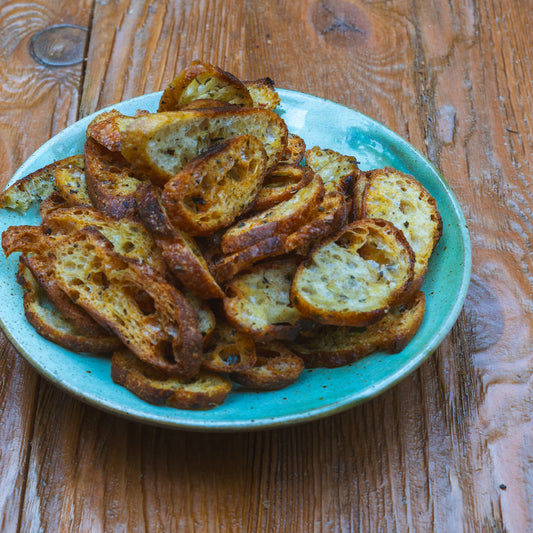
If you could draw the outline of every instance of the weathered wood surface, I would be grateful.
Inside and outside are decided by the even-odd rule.
[[[348,0],[251,2],[243,0],[151,1],[103,0],[0,1],[0,182],[2,186],[31,152],[67,124],[103,106],[161,88],[192,59],[203,58],[247,79],[268,75],[280,86],[323,96],[362,111],[404,136],[440,169],[462,205],[471,232],[473,251],[473,278],[467,303],[456,325],[435,354],[412,375],[380,397],[331,418],[285,429],[228,435],[199,434],[151,427],[113,417],[78,402],[37,376],[2,334],[0,341],[0,531],[440,531],[533,531],[533,352],[533,300],[531,246],[533,117],[531,0],[371,1]],[[86,64],[52,69],[34,62],[27,49],[34,32],[60,22],[87,27]]]

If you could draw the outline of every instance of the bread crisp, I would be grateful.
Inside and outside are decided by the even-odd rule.
[[[125,115],[117,110],[113,109],[109,111],[101,113],[91,122],[87,128],[86,135],[94,140],[107,149],[114,152],[119,152],[121,143],[121,133],[129,123],[135,119],[135,117]]]
[[[220,68],[201,61],[195,60],[174,79],[164,91],[159,104],[158,112],[177,110],[193,101],[208,99],[246,107],[252,107],[253,101],[248,89],[243,82],[230,73],[225,71]]]
[[[368,173],[361,201],[360,216],[364,218],[379,218],[388,220],[403,232],[415,254],[414,279],[412,285],[412,290],[416,290],[421,286],[428,267],[429,259],[442,233],[442,220],[435,200],[425,188],[412,176],[392,168],[387,167],[382,169],[375,169]]]
[[[84,170],[84,165],[66,165],[56,169],[54,173],[55,184],[58,192],[70,206],[83,206],[92,207],[92,202],[88,193]]]
[[[177,376],[169,376],[138,359],[131,351],[123,349],[114,353],[111,362],[111,377],[114,382],[121,385],[146,402],[156,405],[168,406],[180,409],[195,410],[204,410],[211,409],[223,403],[231,390],[232,385],[230,380],[218,374],[202,371],[198,372],[193,378],[185,378]]]
[[[221,241],[221,248],[224,254],[229,254],[242,250],[268,238],[278,235],[288,234],[304,224],[308,219],[312,217],[318,208],[324,196],[324,186],[321,178],[316,173],[307,185],[294,193],[291,198],[275,205],[271,208],[247,219],[240,221],[228,229],[223,235]]]
[[[249,135],[242,135],[216,144],[210,149],[191,161],[173,178],[164,185],[161,201],[173,225],[194,236],[208,235],[231,224],[253,201],[259,193],[266,171],[267,156],[262,143],[256,137]]]
[[[237,383],[248,389],[260,391],[270,391],[283,389],[297,381],[301,374],[304,368],[304,361],[284,346],[279,343],[271,343],[257,346],[257,360],[252,368],[230,373],[231,379]]]
[[[68,320],[62,312],[58,312],[48,300],[45,293],[27,268],[20,262],[17,276],[17,280],[24,290],[23,299],[23,304],[25,316],[28,321],[42,337],[71,351],[81,353],[109,354],[121,347],[123,343],[116,337],[108,332],[104,335],[92,335],[79,330],[72,322]]]
[[[117,219],[129,216],[136,216],[135,207],[135,192],[141,181],[132,171],[129,164],[120,153],[111,151],[101,145],[92,138],[88,138],[85,144],[85,176],[88,194],[94,207],[103,212]]]
[[[263,143],[267,156],[267,169],[272,168],[283,155],[287,142],[288,131],[285,122],[273,111],[256,108],[238,108],[234,106],[210,109],[161,112],[140,117],[127,126],[122,135],[121,150],[125,158],[135,167],[148,176],[157,184],[162,185],[177,174],[189,162],[219,141],[246,134],[255,136]]]
[[[366,326],[380,319],[390,307],[398,303],[409,289],[413,276],[414,254],[403,234],[389,222],[378,219],[368,219],[350,224],[312,250],[308,259],[298,267],[291,288],[291,301],[303,314],[325,324],[339,325]]]
[[[256,341],[264,342],[279,339],[294,339],[304,328],[309,327],[311,322],[298,311],[290,302],[290,289],[293,278],[301,259],[292,257],[282,259],[267,261],[255,265],[245,272],[238,275],[229,282],[225,289],[226,295],[223,300],[225,314],[235,327],[250,334]]]
[[[188,377],[194,376],[199,370],[201,359],[202,340],[195,311],[179,291],[170,285],[148,266],[117,254],[110,243],[96,229],[89,228],[72,233],[55,244],[53,251],[54,274],[62,289],[78,304],[91,314],[96,320],[110,329],[142,360],[169,374],[177,374]]]
[[[83,169],[83,156],[79,155],[75,155],[50,164],[27,175],[17,181],[0,193],[0,208],[9,208],[21,212],[27,211],[32,203],[43,200],[56,190],[54,175],[57,168],[71,166],[77,166]]]
[[[304,360],[305,366],[309,368],[320,367],[334,368],[349,364],[375,351],[384,351],[390,353],[397,353],[404,349],[417,332],[422,322],[425,311],[425,294],[419,290],[410,301],[405,304],[391,308],[380,320],[375,323],[363,328],[344,326],[320,326],[298,339],[298,342],[290,343],[290,348]]]

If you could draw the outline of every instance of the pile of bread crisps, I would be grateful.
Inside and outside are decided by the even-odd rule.
[[[414,177],[389,167],[362,172],[354,156],[341,154],[326,147],[307,147],[304,140],[290,131],[275,109],[281,101],[270,78],[244,82],[217,67],[196,60],[164,90],[156,113],[140,110],[132,117],[115,110],[101,113],[88,125],[84,153],[55,162],[15,182],[0,195],[0,208],[26,211],[33,202],[40,202],[41,225],[10,226],[1,236],[4,254],[20,253],[17,280],[22,287],[25,317],[41,336],[69,350],[80,353],[111,354],[111,379],[147,402],[184,409],[209,409],[222,404],[233,389],[264,391],[281,389],[297,381],[304,368],[343,366],[375,351],[400,352],[417,332],[424,316],[425,298],[421,288],[431,254],[442,233],[442,222],[435,200]]]

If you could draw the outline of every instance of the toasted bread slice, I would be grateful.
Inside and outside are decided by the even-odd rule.
[[[128,116],[123,114],[117,110],[113,109],[109,111],[101,113],[88,125],[86,133],[87,137],[90,137],[107,149],[114,152],[120,152],[121,134],[127,125],[137,117]]]
[[[26,212],[32,203],[43,200],[56,190],[54,174],[57,169],[63,167],[78,166],[83,169],[83,155],[75,155],[55,162],[35,171],[28,175],[18,180],[6,189],[0,195],[0,208],[9,208],[21,212]]]
[[[220,101],[239,106],[252,107],[253,101],[247,88],[243,83],[233,75],[215,66],[196,60],[175,78],[164,91],[159,104],[158,112],[178,110],[183,106],[197,100],[209,99]]]
[[[342,192],[346,195],[351,196],[354,184],[359,176],[360,172],[357,159],[352,156],[347,156],[330,149],[322,149],[316,146],[305,152],[305,158],[306,164],[322,177],[327,192],[336,191]]]
[[[256,362],[252,368],[238,371],[230,373],[230,378],[237,383],[248,389],[262,391],[270,391],[283,389],[297,381],[304,369],[304,361],[284,346],[279,343],[269,343],[271,344],[257,345],[257,357]]]
[[[59,208],[48,214],[43,221],[43,229],[48,235],[65,234],[87,227],[93,227],[99,230],[112,244],[115,252],[147,264],[161,275],[165,275],[167,268],[161,252],[149,231],[139,221],[126,217],[118,220],[92,208],[84,207],[71,207],[69,208]]]
[[[377,219],[355,222],[343,228],[336,234],[324,241],[311,252],[309,259],[298,267],[291,289],[291,301],[302,313],[322,323],[336,325],[366,326],[380,319],[390,307],[398,303],[409,289],[413,278],[414,254],[402,232],[389,222]]]
[[[272,168],[282,156],[286,148],[288,131],[285,122],[271,110],[233,107],[156,113],[139,118],[127,126],[122,135],[121,150],[126,159],[135,167],[144,172],[157,184],[162,185],[177,174],[190,161],[219,141],[246,134],[254,135],[263,143],[267,156],[267,169]]]
[[[265,177],[262,188],[253,204],[252,209],[253,212],[260,212],[273,207],[279,203],[288,200],[299,190],[309,184],[314,175],[310,169],[294,164],[278,163]]]
[[[282,255],[285,251],[284,236],[280,235],[276,235],[262,240],[250,246],[232,254],[216,256],[212,257],[209,262],[210,270],[220,285],[232,279],[238,273],[250,266],[266,258]]]
[[[224,254],[230,254],[247,248],[262,240],[278,235],[290,233],[302,225],[313,216],[322,201],[324,194],[324,186],[321,178],[316,173],[309,183],[294,193],[290,199],[283,201],[269,209],[247,219],[240,221],[226,231],[221,240],[221,248]]]
[[[256,361],[256,352],[254,340],[247,333],[240,331],[229,324],[222,320],[218,320],[211,337],[204,350],[202,364],[202,368],[212,371],[226,373],[236,371],[241,371],[252,367]]]
[[[284,340],[296,338],[302,329],[310,326],[311,321],[302,315],[290,302],[290,289],[293,278],[301,259],[292,257],[270,261],[266,261],[256,265],[232,279],[226,287],[226,295],[223,300],[224,310],[229,321],[240,330],[246,332],[259,342],[265,342],[277,339]]]
[[[412,176],[389,167],[381,169],[375,169],[368,173],[368,180],[362,196],[361,216],[365,218],[379,218],[388,220],[403,232],[415,254],[414,279],[412,285],[412,290],[416,290],[421,286],[428,267],[429,259],[442,233],[442,221],[436,201],[424,187]]]
[[[216,144],[210,149],[191,161],[173,178],[165,184],[161,198],[164,207],[173,225],[194,236],[208,235],[231,224],[258,195],[266,172],[267,157],[261,141],[250,135],[242,135]]]
[[[54,274],[61,288],[78,304],[91,314],[96,320],[110,329],[141,359],[167,373],[192,377],[198,372],[200,365],[202,341],[196,313],[182,294],[169,284],[150,267],[116,253],[109,241],[92,227],[72,233],[55,244],[53,251]]]
[[[124,387],[143,400],[154,405],[170,406],[178,409],[191,410],[205,410],[213,408],[223,403],[231,390],[232,386],[231,382],[226,378],[217,374],[205,371],[201,371],[191,379],[174,376],[169,376],[138,359],[131,351],[124,349],[114,353],[111,362],[111,377],[114,382]]]
[[[38,226],[24,225],[18,226],[9,226],[2,234],[1,243],[5,256],[8,257],[15,252],[20,252],[26,254],[36,252],[42,244],[44,238],[44,234],[42,228]]]
[[[203,339],[203,345],[205,346],[207,342],[211,339],[213,333],[216,325],[216,318],[215,314],[208,303],[203,299],[199,298],[192,292],[185,288],[181,291],[189,302],[196,312],[198,319],[199,329]]]
[[[275,84],[273,80],[267,77],[263,78],[251,81],[244,81],[244,84],[248,90],[253,102],[253,107],[268,109],[273,110],[282,102],[275,88]]]
[[[280,164],[287,164],[296,165],[301,163],[305,155],[306,145],[304,139],[293,133],[289,133],[287,142],[287,146],[284,154],[280,161]]]
[[[284,242],[285,252],[289,253],[293,252],[299,255],[307,256],[311,248],[320,240],[325,238],[340,229],[344,224],[346,220],[347,208],[345,197],[342,193],[335,192],[331,192],[324,197],[315,215],[312,219],[292,233],[285,237]]]
[[[168,217],[160,199],[160,194],[158,189],[150,183],[143,183],[137,190],[137,206],[139,215],[145,225],[154,236],[156,242],[162,252],[163,257],[170,270],[177,279],[194,294],[203,299],[222,298],[224,293],[211,273],[207,262],[193,237],[173,226]]]
[[[74,206],[83,206],[92,207],[92,202],[89,196],[85,176],[84,168],[77,165],[69,165],[55,169],[54,177],[57,190],[69,205]]]
[[[415,335],[421,325],[425,311],[425,294],[419,290],[409,302],[392,308],[378,322],[363,328],[357,328],[346,326],[321,326],[302,337],[296,342],[290,344],[290,348],[304,360],[306,367],[326,367],[331,368],[343,366],[351,363],[358,359],[376,351],[384,351],[390,353],[397,353],[403,350]]]
[[[22,254],[19,259],[20,264],[30,271],[33,278],[40,286],[43,293],[59,313],[77,330],[81,333],[89,337],[103,337],[110,336],[109,330],[98,323],[81,307],[72,301],[69,297],[62,289],[55,279],[52,262],[46,258],[52,252],[46,249],[50,244],[51,238],[43,239],[38,255],[27,256]]]
[[[92,203],[97,209],[116,219],[128,216],[136,216],[135,207],[135,192],[141,181],[133,172],[129,164],[119,152],[112,152],[91,138],[88,138],[85,144],[85,175],[88,193]]]
[[[23,301],[24,312],[27,320],[42,337],[71,351],[81,353],[91,353],[100,354],[111,353],[122,346],[121,341],[115,336],[109,333],[105,335],[91,335],[81,331],[61,313],[57,310],[47,298],[45,293],[28,268],[20,262],[17,276],[17,280],[24,290]]]

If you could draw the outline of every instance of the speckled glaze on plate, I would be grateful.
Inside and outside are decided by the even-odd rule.
[[[432,257],[423,289],[427,299],[426,315],[419,331],[409,345],[400,353],[392,355],[377,353],[343,368],[305,370],[297,383],[281,391],[256,393],[234,390],[222,406],[204,412],[184,411],[147,404],[110,380],[110,360],[105,357],[74,354],[40,337],[25,320],[22,305],[22,292],[15,280],[18,254],[0,260],[0,320],[7,335],[19,351],[38,372],[82,401],[112,413],[148,423],[175,428],[206,431],[231,431],[269,428],[309,421],[340,412],[379,394],[398,382],[419,366],[439,345],[455,323],[464,302],[470,277],[471,255],[469,235],[461,209],[450,188],[429,162],[408,143],[396,134],[377,122],[358,112],[327,100],[297,92],[279,89],[282,102],[279,112],[292,132],[304,138],[308,147],[317,145],[357,157],[363,170],[391,166],[417,177],[436,199],[443,219],[443,235]],[[70,126],[43,145],[21,167],[9,183],[56,160],[82,152],[86,127],[95,115],[91,115]],[[160,92],[135,98],[111,107],[131,115],[138,109],[156,110],[160,96]],[[11,225],[40,224],[37,208],[33,208],[23,216],[8,210],[0,210],[0,232]]]

